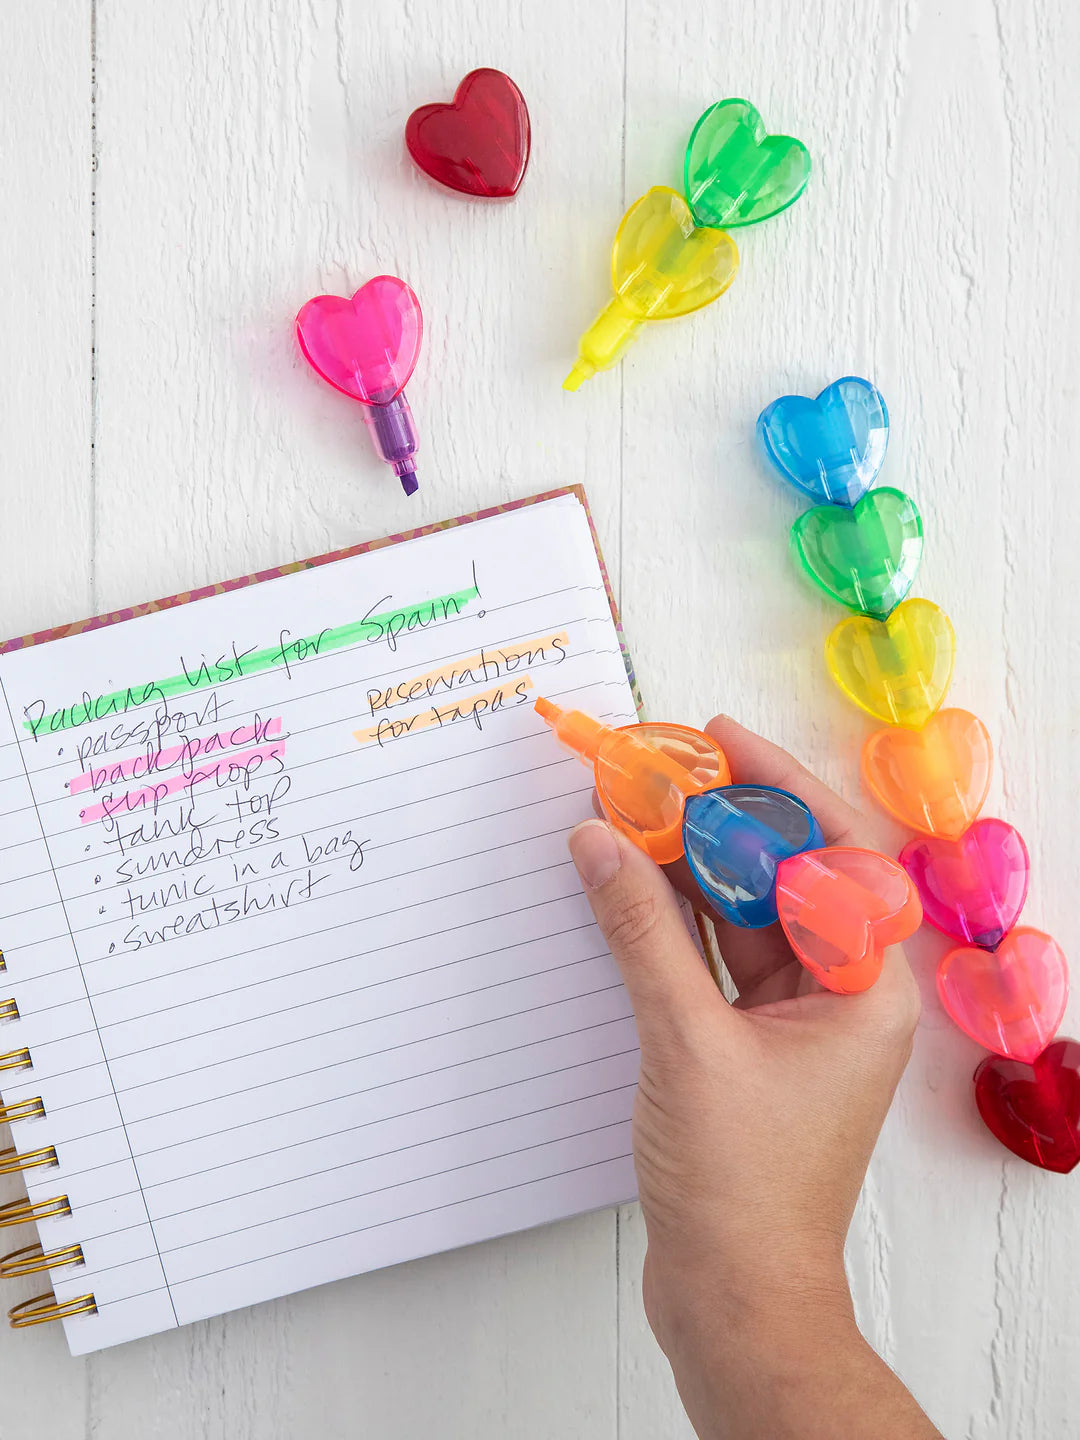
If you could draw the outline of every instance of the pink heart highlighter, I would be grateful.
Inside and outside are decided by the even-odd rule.
[[[937,974],[938,991],[945,1009],[958,1026],[983,1047],[999,1055],[1032,1063],[1051,1041],[1061,1021],[1068,997],[1068,974],[1065,956],[1051,936],[1025,926],[1010,931],[994,952],[975,947],[955,948],[940,961]]]
[[[396,276],[376,276],[349,298],[327,295],[317,296],[304,305],[296,318],[296,332],[301,351],[314,370],[333,387],[361,403],[379,457],[392,466],[406,494],[414,494],[418,487],[414,458],[418,442],[409,406],[402,392],[415,367],[422,343],[423,323],[419,301],[410,287]]]
[[[1024,841],[1015,827],[998,818],[977,819],[957,840],[923,836],[906,844],[898,859],[919,889],[926,920],[945,934],[970,944],[991,948],[998,945],[1020,916],[1027,894],[1030,861]]]

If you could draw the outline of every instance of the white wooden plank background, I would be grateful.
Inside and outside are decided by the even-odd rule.
[[[808,597],[786,566],[786,531],[798,507],[766,475],[752,448],[752,420],[770,398],[854,371],[877,379],[895,422],[886,478],[917,496],[929,533],[920,589],[949,609],[960,639],[953,699],[984,716],[1001,757],[991,805],[1026,833],[1034,866],[1028,919],[1052,931],[1080,965],[1072,845],[1080,722],[1080,600],[1075,579],[1080,431],[1080,12],[1072,1],[752,0],[723,8],[708,0],[413,1],[397,7],[338,1],[40,0],[3,7],[0,118],[5,214],[0,230],[0,444],[5,502],[0,533],[0,631],[11,634],[299,557],[575,479],[587,484],[651,712],[693,722],[724,708],[787,744],[853,797],[862,724],[823,676],[819,645],[835,614]],[[318,1291],[75,1362],[54,1327],[0,1336],[3,1440],[151,1434],[159,1439],[581,1437],[664,1440],[690,1433],[639,1309],[643,1227],[633,1206]],[[913,949],[927,1000],[915,1055],[873,1164],[849,1250],[862,1322],[949,1437],[1075,1437],[1080,1396],[1080,1188],[1009,1160],[973,1116],[969,1079],[978,1052],[944,1020],[929,981],[938,947],[922,937]],[[807,197],[771,225],[739,235],[744,270],[711,311],[644,335],[622,371],[595,378],[574,398],[559,391],[579,331],[606,300],[606,250],[623,207],[651,183],[678,183],[685,134],[706,103],[733,93],[752,97],[772,126],[802,135],[817,160]],[[421,493],[408,502],[372,458],[359,414],[301,368],[289,320],[311,293],[349,290],[381,269],[408,277],[425,302],[427,347],[409,394],[422,434]],[[516,203],[482,207],[441,192],[410,169],[401,145],[405,116],[481,63],[509,70],[528,96],[536,135],[532,167]]]

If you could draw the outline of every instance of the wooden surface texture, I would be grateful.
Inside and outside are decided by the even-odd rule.
[[[753,419],[770,398],[856,372],[876,379],[892,408],[892,445],[883,478],[918,499],[929,542],[918,589],[948,609],[959,636],[953,700],[985,718],[999,754],[990,806],[1025,833],[1034,865],[1027,920],[1052,932],[1080,966],[1074,847],[1080,681],[1077,454],[1080,450],[1080,9],[1073,0],[750,0],[724,7],[706,0],[413,0],[382,6],[370,0],[23,0],[3,7],[0,123],[5,203],[0,235],[0,471],[0,628],[6,636],[276,564],[572,481],[587,486],[650,714],[696,723],[723,709],[781,741],[854,798],[863,723],[824,675],[820,643],[836,614],[797,583],[785,550],[797,503],[766,475],[753,445]],[[482,1437],[672,1440],[690,1433],[639,1304],[644,1226],[633,1206],[365,1277],[73,1362],[57,1327],[0,1335],[0,1438],[202,1440],[477,1440]],[[850,1272],[866,1332],[952,1440],[1070,1440],[1080,1429],[1080,1184],[1010,1160],[974,1116],[969,1078],[979,1053],[944,1018],[932,988],[933,940],[914,945],[926,1002],[914,1057],[872,1165],[850,1243]],[[805,199],[771,224],[739,234],[743,268],[731,291],[706,312],[644,333],[622,368],[562,393],[578,334],[608,299],[607,251],[623,208],[652,183],[679,183],[682,145],[699,112],[727,94],[751,97],[773,129],[798,133],[816,158]],[[408,501],[372,456],[359,409],[314,379],[296,352],[290,318],[316,292],[347,293],[382,270],[405,276],[424,300],[427,346],[408,394],[422,435],[420,494]],[[406,161],[404,119],[479,64],[507,69],[528,97],[534,128],[534,160],[516,202],[473,204],[433,186]]]

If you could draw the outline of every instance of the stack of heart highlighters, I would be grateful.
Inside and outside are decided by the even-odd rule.
[[[912,498],[895,488],[871,488],[885,458],[889,420],[882,395],[865,379],[846,376],[814,398],[787,395],[771,403],[758,418],[758,433],[768,459],[795,489],[815,502],[791,527],[791,548],[810,580],[852,613],[827,636],[827,666],[844,695],[885,725],[867,737],[862,754],[863,781],[885,810],[919,835],[905,846],[899,858],[919,890],[926,920],[958,943],[938,963],[937,982],[943,1006],[959,1027],[990,1052],[975,1071],[975,1096],[983,1122],[1004,1145],[1033,1164],[1065,1174],[1080,1163],[1080,1044],[1054,1037],[1065,1011],[1069,975],[1062,950],[1049,935],[1017,923],[1026,898],[1030,860],[1022,836],[1009,822],[980,816],[990,783],[993,747],[983,721],[961,708],[941,708],[952,678],[955,647],[954,629],[946,613],[930,600],[909,597],[924,544],[921,516]]]

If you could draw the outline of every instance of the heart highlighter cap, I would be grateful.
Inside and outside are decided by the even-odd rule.
[[[937,984],[942,1004],[955,1023],[979,1045],[1002,1056],[1032,1062],[1050,1042],[1062,1019],[1068,998],[1068,967],[1061,949],[1050,936],[1029,927],[1013,928],[994,952],[979,947],[962,947],[952,950],[939,962]]]
[[[692,797],[686,802],[683,835],[686,856],[695,880],[715,909],[733,924],[746,928],[761,928],[777,921],[776,882],[778,867],[783,860],[802,851],[820,848],[825,843],[818,823],[805,803],[792,794],[769,786],[731,785]]]
[[[791,485],[815,502],[854,506],[873,483],[883,463],[888,443],[889,421],[884,397],[868,380],[849,375],[832,383],[815,398],[796,395],[781,396],[762,411],[757,420],[758,437],[767,458]]]
[[[1068,1174],[1080,1164],[1080,1043],[1067,1038],[1052,1042],[1030,1065],[1018,1060],[989,1055],[978,1066],[973,1077],[977,1107],[984,1124],[1002,1144],[1026,1162],[1052,1172]]]
[[[608,820],[659,864],[675,862],[683,853],[683,816],[687,797],[728,782],[731,777],[723,750],[706,734],[688,727],[661,723],[646,723],[618,728],[608,727],[579,711],[566,711],[542,698],[534,706],[559,740],[593,768],[598,798]]]
[[[920,893],[926,920],[945,934],[972,945],[994,949],[1017,922],[1027,896],[1030,859],[1023,839],[1015,827],[998,818],[976,819],[957,840],[923,836],[907,843],[898,859],[914,881]]]
[[[877,852],[851,847],[835,847],[817,851],[808,851],[783,861],[778,868],[777,903],[781,925],[797,958],[823,986],[837,993],[858,993],[869,988],[881,973],[884,947],[904,941],[919,927],[923,913],[914,885],[898,863]]]
[[[699,117],[688,141],[684,163],[684,188],[698,225],[734,228],[758,223],[783,211],[801,196],[811,173],[811,158],[803,142],[790,136],[768,134],[758,110],[746,99],[730,98],[714,104]]]
[[[508,75],[491,68],[481,68],[468,73],[460,83],[451,104],[428,104],[412,112],[406,124],[405,140],[409,154],[420,170],[442,185],[468,196],[487,198],[508,198],[515,194],[523,179],[530,156],[531,134],[528,110],[522,93]]]

